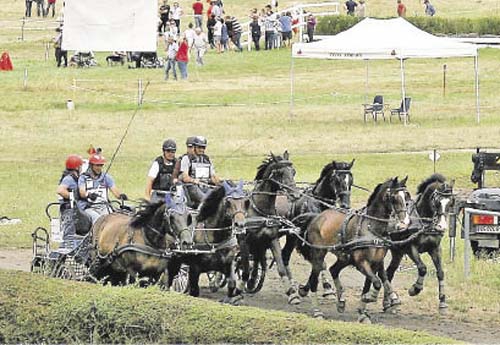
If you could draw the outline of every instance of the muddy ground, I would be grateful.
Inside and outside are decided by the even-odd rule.
[[[397,327],[412,330],[418,330],[441,336],[446,336],[471,343],[491,344],[500,343],[500,325],[488,325],[479,320],[472,319],[468,322],[458,321],[449,314],[440,315],[437,309],[437,295],[435,309],[423,313],[420,309],[416,312],[405,308],[405,300],[411,298],[405,293],[413,282],[416,272],[412,269],[397,273],[395,278],[394,286],[401,298],[403,303],[397,313],[382,313],[381,308],[381,301],[368,307],[374,324],[379,324],[389,327]],[[276,270],[272,268],[268,271],[262,291],[254,295],[246,295],[242,304],[255,307],[308,314],[312,311],[309,297],[304,298],[301,304],[293,306],[288,304]],[[336,310],[335,299],[320,298],[321,307],[327,319],[341,320],[347,322],[357,322],[357,307],[362,286],[363,276],[353,269],[348,268],[340,275],[347,292],[347,304],[345,313],[340,314]],[[0,254],[0,268],[17,270],[28,271],[31,258],[31,250],[15,250],[1,249]],[[294,254],[291,265],[295,279],[300,282],[305,282],[308,276],[310,268],[309,264]],[[215,293],[209,291],[206,277],[202,277],[200,284],[202,286],[201,297],[219,301],[224,297],[225,289]]]

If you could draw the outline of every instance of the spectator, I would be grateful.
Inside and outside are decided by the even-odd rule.
[[[254,42],[255,48],[258,52],[260,49],[260,45],[259,45],[261,34],[261,29],[258,15],[254,14],[252,21],[250,24],[250,29],[252,37],[252,41]]]
[[[52,18],[56,17],[55,16],[55,6],[56,0],[48,0],[48,4],[46,9],[45,16],[48,16],[48,14],[50,10],[51,7],[52,9]]]
[[[217,1],[212,1],[212,5],[211,12],[212,15],[215,15],[216,19],[218,17],[222,17],[223,13],[223,12],[222,8],[218,5]]]
[[[264,20],[265,36],[265,50],[269,50],[274,48],[273,45],[275,26],[275,22],[276,22],[274,14],[270,8],[270,4],[266,6],[266,9],[267,7],[266,16]]]
[[[37,15],[38,17],[42,16],[44,17],[45,15],[44,0],[35,0],[37,4]]]
[[[217,51],[217,53],[221,53],[221,44],[222,32],[222,28],[223,26],[220,18],[217,18],[213,30],[213,39],[215,47]]]
[[[164,0],[162,5],[160,6],[159,11],[160,19],[161,21],[158,28],[158,32],[161,33],[166,32],[168,21],[169,23],[170,7],[167,2],[167,0]]]
[[[397,0],[397,13],[399,17],[405,17],[406,15],[406,7],[402,2],[402,0]]]
[[[207,44],[208,42],[204,32],[201,31],[201,28],[196,28],[195,31],[195,35],[193,43],[193,47],[195,48],[196,62],[198,66],[200,66],[204,65],[203,58],[204,55],[207,49]]]
[[[57,67],[61,67],[62,59],[64,59],[64,67],[67,67],[68,63],[67,55],[67,51],[63,50],[62,49],[62,41],[63,35],[62,28],[56,28],[57,36],[53,38],[54,45],[55,51],[55,56],[57,64]]]
[[[196,2],[194,2],[192,6],[194,14],[195,26],[195,27],[199,27],[202,28],[203,20],[203,3],[200,1],[202,0],[196,0]]]
[[[353,0],[348,0],[345,2],[345,6],[347,13],[347,15],[354,16],[356,9],[356,7],[359,5]]]
[[[207,24],[208,41],[211,47],[211,48],[215,48],[214,35],[214,28],[217,22],[216,18],[215,20],[215,15],[211,15],[210,19],[208,19]]]
[[[274,7],[275,12],[277,10],[278,6],[278,0],[271,0],[270,4],[273,9]]]
[[[193,28],[193,24],[189,22],[188,29],[184,32],[184,36],[186,37],[188,44],[190,50],[192,47],[195,35],[195,31]]]
[[[174,20],[172,18],[170,21],[167,37],[166,39],[168,40],[168,37],[172,37],[176,40],[178,37],[179,33],[178,28]]]
[[[171,16],[171,17],[174,21],[177,27],[179,33],[180,31],[180,21],[183,14],[183,11],[178,2],[174,2],[170,12]]]
[[[285,46],[289,46],[291,45],[292,33],[292,23],[291,12],[286,12],[285,15],[281,16],[279,20],[279,21],[281,25],[282,38],[284,45]]]
[[[431,17],[435,15],[435,11],[436,12],[434,7],[430,2],[429,0],[424,0],[425,12],[426,15]]]
[[[225,21],[221,18],[220,20],[222,24],[221,33],[221,50],[224,51],[228,50],[229,46],[228,47],[229,41],[229,35],[228,28]]]
[[[166,48],[167,54],[167,62],[165,70],[165,80],[169,80],[169,72],[171,68],[173,71],[174,80],[177,80],[176,63],[176,58],[179,47],[173,37],[169,36],[167,40],[167,44]]]
[[[188,54],[189,46],[186,37],[183,37],[181,40],[176,57],[176,60],[178,64],[181,76],[181,80],[182,78],[184,80],[188,78],[188,72],[187,67],[189,59]]]
[[[314,31],[316,26],[316,20],[314,16],[310,13],[308,16],[307,21],[307,28],[308,42],[312,42],[313,40]],[[401,0],[397,0],[399,1]]]
[[[230,33],[231,31],[230,37],[233,43],[238,51],[242,53],[243,49],[240,42],[241,39],[242,29],[241,25],[237,19],[233,16],[226,16],[226,24],[230,23],[231,28]]]
[[[31,17],[32,5],[33,0],[26,0],[25,3],[25,17]]]
[[[366,7],[365,0],[360,0],[357,9],[357,16],[361,18],[364,18],[366,15]]]

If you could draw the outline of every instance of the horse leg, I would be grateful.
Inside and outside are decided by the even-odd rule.
[[[191,265],[189,271],[189,280],[188,278],[189,283],[190,295],[196,297],[198,297],[200,293],[199,284],[199,279],[200,273],[198,267],[195,265]]]
[[[271,250],[277,265],[278,272],[285,287],[286,293],[288,296],[288,304],[300,304],[300,297],[296,290],[291,281],[291,277],[287,276],[287,271],[284,264],[283,259],[281,255],[281,249],[280,244],[278,239],[272,240]]]
[[[331,275],[333,279],[336,290],[337,296],[337,311],[342,314],[345,310],[346,301],[344,294],[344,289],[339,278],[340,273],[343,269],[349,265],[349,261],[341,256],[338,256],[336,261],[329,269]]]
[[[370,280],[372,284],[372,288],[362,294],[360,302],[358,309],[359,316],[358,321],[362,323],[371,323],[371,321],[366,308],[367,303],[377,302],[376,301],[382,285],[381,281],[373,271],[372,265],[366,260],[362,260],[362,261],[356,264],[356,268]],[[369,285],[365,281],[365,288],[368,289]]]
[[[320,278],[322,283],[323,291],[322,297],[327,298],[328,298],[335,295],[335,292],[334,292],[330,283],[327,278],[326,269],[326,265],[327,264],[323,263],[323,268],[320,274]]]
[[[396,252],[391,249],[391,261],[387,269],[384,273],[386,275],[389,282],[392,282],[392,280],[396,271],[400,265],[402,259],[405,254],[401,251]],[[389,292],[388,288],[387,283],[384,282],[384,291],[383,310],[386,311],[392,307],[401,304],[398,295],[393,291]],[[392,291],[392,284],[391,289]]]
[[[235,260],[231,260],[230,264],[225,265],[225,274],[228,280],[227,285],[228,292],[227,293],[226,302],[233,305],[237,305],[239,301],[243,299],[242,290],[237,285],[238,280],[237,278],[236,271],[237,269]]]
[[[427,268],[422,260],[418,251],[417,247],[412,245],[408,254],[410,258],[417,266],[418,272],[418,276],[417,280],[413,285],[408,291],[409,295],[414,296],[418,295],[423,289],[424,285],[424,279],[427,273]]]
[[[311,299],[313,310],[313,317],[318,318],[324,318],[324,314],[319,308],[319,306],[317,294],[317,290],[319,279],[318,280],[319,275],[322,270],[323,266],[323,262],[324,256],[319,255],[313,257],[311,262],[312,266],[311,272],[307,283],[310,287],[311,291]]]
[[[437,246],[430,251],[430,255],[435,267],[439,285],[439,309],[442,313],[448,306],[446,303],[446,299],[444,283],[444,272],[442,267],[441,254],[441,247]]]
[[[288,276],[292,279],[292,276],[289,264],[291,256],[292,253],[294,248],[295,248],[297,239],[295,235],[286,234],[286,242],[281,252],[282,253],[282,257],[286,271]]]
[[[379,264],[378,271],[378,275],[382,282],[384,289],[384,295],[383,308],[384,312],[390,311],[393,308],[401,304],[399,297],[395,291],[393,290],[391,282],[388,278],[388,274],[384,267],[383,261]]]

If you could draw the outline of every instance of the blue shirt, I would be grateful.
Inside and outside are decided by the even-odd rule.
[[[279,18],[280,24],[281,22],[282,32],[288,32],[292,31],[292,18],[288,16],[284,15]]]
[[[108,174],[101,173],[99,176],[93,177],[86,174],[81,175],[78,180],[78,188],[83,186],[87,192],[97,192],[100,190],[107,190],[115,185],[113,178]],[[77,204],[80,209],[84,209],[89,207],[91,203],[87,200],[79,199]]]
[[[63,178],[59,184],[59,187],[63,185],[67,187],[68,191],[72,192],[77,190],[78,186],[77,182],[72,174],[68,174]],[[69,206],[70,199],[67,199],[60,197],[60,203],[61,205],[65,204],[65,205]]]

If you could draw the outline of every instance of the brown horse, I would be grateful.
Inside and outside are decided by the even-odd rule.
[[[184,247],[190,246],[192,242],[191,232],[189,228],[192,222],[191,216],[186,207],[182,189],[172,198],[170,194],[166,195],[165,202],[151,203],[144,201],[141,209],[134,217],[121,213],[115,213],[101,217],[93,227],[91,257],[91,265],[89,270],[93,277],[99,280],[104,278],[114,285],[127,283],[127,274],[132,282],[137,278],[148,277],[153,283],[158,281],[167,268],[168,262],[171,256],[170,249],[177,246]]]
[[[339,279],[339,275],[342,269],[350,265],[355,267],[372,282],[374,289],[362,295],[359,311],[360,315],[360,321],[370,321],[366,311],[366,303],[375,302],[383,283],[386,290],[393,294],[391,287],[384,269],[384,258],[387,252],[388,233],[387,229],[391,214],[396,214],[399,229],[407,227],[410,221],[406,206],[409,194],[406,188],[406,178],[400,181],[395,177],[377,186],[368,201],[366,208],[360,211],[329,209],[314,217],[307,228],[303,244],[297,248],[312,265],[312,269],[307,285],[312,293],[313,313],[314,317],[322,317],[323,313],[319,310],[317,296],[318,276],[323,268],[325,255],[330,251],[336,255],[337,261],[329,269],[334,281],[337,292],[337,308],[339,312],[343,312],[345,308],[345,300],[342,286]]]

